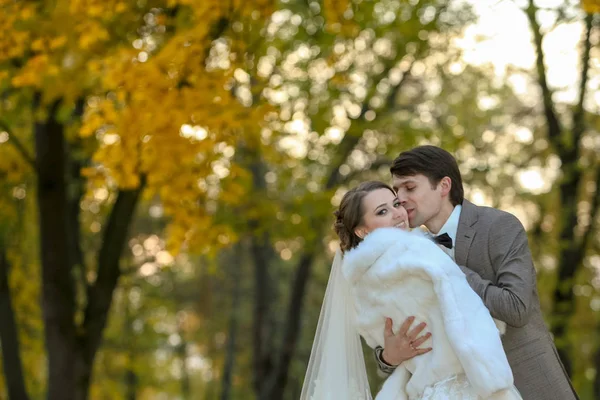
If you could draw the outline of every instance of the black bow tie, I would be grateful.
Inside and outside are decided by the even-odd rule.
[[[438,236],[436,236],[433,238],[435,242],[449,249],[453,248],[452,238],[446,233],[443,234]]]

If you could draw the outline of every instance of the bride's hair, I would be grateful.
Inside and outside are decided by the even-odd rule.
[[[334,229],[340,240],[340,247],[343,253],[357,246],[363,240],[355,234],[355,229],[362,224],[364,215],[363,202],[364,197],[369,193],[375,190],[382,189],[387,189],[395,194],[394,190],[388,185],[379,181],[367,181],[360,184],[356,187],[348,191],[342,198],[339,208],[334,213],[336,219],[334,225]]]

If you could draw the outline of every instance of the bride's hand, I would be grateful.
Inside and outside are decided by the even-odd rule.
[[[405,361],[409,360],[418,355],[424,354],[432,350],[432,348],[419,348],[425,341],[431,337],[431,333],[426,333],[425,335],[419,336],[426,326],[424,322],[420,323],[416,327],[409,331],[411,326],[414,321],[415,317],[410,317],[405,320],[397,334],[394,334],[392,327],[392,321],[389,317],[386,320],[384,335],[384,349],[382,355],[383,360],[390,365],[396,366]]]

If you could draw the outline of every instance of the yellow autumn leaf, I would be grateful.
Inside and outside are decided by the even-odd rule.
[[[33,17],[35,13],[34,11],[34,7],[32,6],[28,6],[30,7],[25,7],[21,10],[20,15],[20,19],[23,20],[27,20]]]
[[[44,50],[45,46],[45,40],[41,38],[37,38],[39,39],[34,40],[31,45],[32,50],[39,52]]]
[[[51,39],[50,44],[50,48],[54,50],[58,49],[59,48],[64,47],[67,41],[67,37],[63,35],[62,35],[55,38]]]
[[[582,0],[582,7],[588,14],[600,13],[600,0]]]

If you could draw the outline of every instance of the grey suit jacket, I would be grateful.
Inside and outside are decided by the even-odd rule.
[[[508,326],[503,339],[503,345],[513,372],[516,386],[525,400],[544,400],[549,399],[564,400],[577,398],[558,355],[552,339],[543,319],[537,291],[536,276],[525,230],[517,218],[511,214],[490,207],[479,207],[465,200],[460,216],[455,247],[455,260],[465,274],[470,285],[481,298],[493,317],[506,322]]]
[[[506,322],[508,326],[502,341],[510,365],[513,371],[515,385],[520,392],[524,400],[567,400],[578,399],[559,358],[551,336],[544,322],[537,293],[536,276],[525,230],[517,218],[511,214],[493,208],[477,206],[465,200],[462,205],[455,246],[455,260],[465,274],[470,285],[481,298],[493,317]],[[385,372],[390,372],[381,362],[380,357],[381,353],[376,352],[380,368]]]

